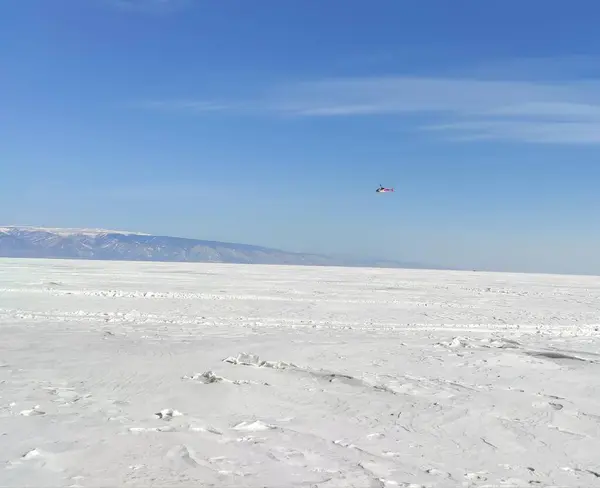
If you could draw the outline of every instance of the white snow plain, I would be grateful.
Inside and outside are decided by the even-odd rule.
[[[2,259],[0,265],[0,486],[145,486],[286,487],[395,487],[600,486],[600,277],[405,270],[243,265]]]

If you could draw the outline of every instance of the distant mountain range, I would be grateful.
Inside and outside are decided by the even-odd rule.
[[[156,261],[177,262],[206,262],[229,263],[344,266],[357,266],[403,268],[429,268],[417,263],[405,263],[387,260],[367,259],[359,259],[328,255],[289,252],[259,246],[129,232],[95,229],[48,228],[17,226],[0,227],[0,257],[81,259],[100,260]]]

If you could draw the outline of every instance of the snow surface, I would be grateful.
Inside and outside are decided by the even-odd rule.
[[[246,265],[1,259],[0,270],[0,486],[109,486],[349,487],[600,486],[600,278],[591,277],[380,269],[325,268]]]

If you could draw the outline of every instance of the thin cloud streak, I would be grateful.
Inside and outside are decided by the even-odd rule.
[[[327,81],[299,84],[278,89],[273,96],[277,108],[303,115],[343,115],[372,113],[377,114],[419,112],[440,112],[470,114],[487,114],[501,111],[509,107],[517,108],[525,113],[528,105],[536,107],[535,115],[540,106],[552,106],[561,113],[567,105],[570,112],[575,105],[581,107],[600,103],[600,83],[565,83],[545,84],[529,82],[491,81],[460,79],[397,77],[393,78],[383,78]]]
[[[402,114],[427,114],[435,117],[443,123],[415,127],[419,130],[435,133],[445,139],[460,141],[500,140],[542,144],[600,144],[600,82],[579,82],[543,83],[519,81],[494,81],[470,79],[402,77],[336,80],[300,84],[280,89],[276,94],[276,108],[299,116],[327,117]]]
[[[192,111],[239,110],[273,113],[296,117],[357,117],[387,115],[407,116],[413,114],[424,114],[435,118],[435,123],[414,128],[438,134],[448,132],[452,139],[467,140],[495,139],[537,143],[563,143],[600,144],[600,81],[566,81],[551,83],[541,83],[529,81],[506,81],[452,78],[406,77],[338,79],[290,84],[276,87],[264,97],[258,97],[250,103],[238,104],[211,102],[155,102],[152,108]]]
[[[180,100],[172,100],[168,101],[149,101],[137,103],[135,105],[136,107],[150,110],[156,110],[172,112],[185,112],[198,113],[207,112],[228,111],[242,108],[238,105],[230,103],[219,103],[208,101]]]
[[[592,104],[551,102],[549,103],[527,103],[519,105],[502,107],[490,112],[490,115],[509,116],[538,117],[554,117],[564,119],[586,119],[592,121],[600,121],[600,104]]]
[[[502,120],[480,120],[482,121],[463,122],[426,126],[420,129],[430,131],[436,131],[447,134],[446,139],[453,141],[465,141],[500,140],[542,144],[600,144],[600,120],[593,122],[571,122],[555,121],[549,122],[539,121],[529,122],[517,120],[506,121]]]

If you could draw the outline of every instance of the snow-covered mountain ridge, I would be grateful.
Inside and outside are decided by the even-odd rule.
[[[146,234],[142,233],[99,229],[52,228],[21,226],[0,226],[0,257],[49,258],[111,260],[193,262],[208,262],[266,264],[351,266],[412,267],[426,267],[416,264],[366,259],[362,260],[315,254],[288,252],[282,250],[252,245]]]
[[[111,234],[134,235],[151,235],[145,233],[114,230],[87,228],[56,228],[44,227],[22,226],[6,226],[4,227],[0,227],[0,233],[31,232],[44,232],[59,235],[65,237],[77,235],[84,235],[94,237],[102,235]]]

